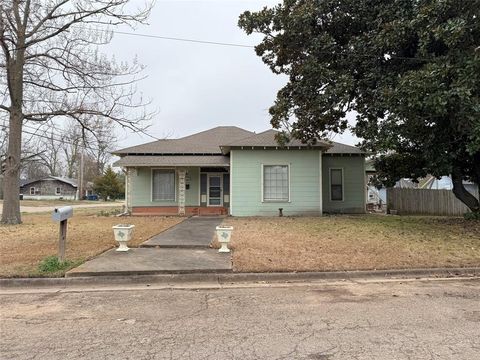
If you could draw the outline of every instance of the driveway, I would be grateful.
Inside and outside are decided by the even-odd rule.
[[[116,203],[108,202],[100,202],[95,204],[79,204],[71,205],[67,203],[65,205],[47,206],[20,206],[20,211],[23,213],[37,213],[52,212],[56,208],[60,206],[70,206],[74,209],[85,208],[102,208],[109,207],[107,208],[118,207],[122,207],[123,203],[114,202]],[[3,206],[0,206],[0,214],[2,214]]]
[[[480,351],[480,280],[464,280],[310,283],[302,286],[286,285],[275,287],[264,285],[245,284],[243,288],[222,288],[202,289],[185,287],[177,290],[140,288],[103,291],[96,289],[89,291],[74,289],[70,292],[58,292],[54,289],[43,293],[0,295],[0,358],[5,359],[156,359],[238,359],[245,360],[268,359],[320,360],[347,359],[381,360],[390,359],[449,359],[476,360]]]

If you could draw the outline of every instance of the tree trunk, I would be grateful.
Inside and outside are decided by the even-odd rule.
[[[4,196],[2,217],[1,222],[5,224],[17,224],[21,223],[20,204],[19,198],[20,182],[21,139],[22,135],[22,116],[21,111],[16,111],[12,108],[9,124],[10,129],[9,134],[9,140],[7,154],[5,164],[6,165],[4,175],[3,190]]]
[[[473,212],[480,212],[480,205],[479,200],[472,194],[466,190],[463,184],[463,178],[461,169],[457,167],[454,167],[452,173],[453,192],[457,198],[461,201]]]
[[[7,81],[10,96],[9,121],[9,128],[8,147],[6,156],[3,188],[4,192],[4,197],[2,217],[1,222],[5,224],[21,224],[21,219],[19,195],[20,185],[20,175],[22,140],[22,129],[24,117],[23,110],[23,97],[25,54],[25,27],[18,23],[17,36],[17,48],[13,51],[14,55],[6,57]]]

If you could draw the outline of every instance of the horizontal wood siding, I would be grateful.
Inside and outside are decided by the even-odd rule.
[[[433,215],[456,216],[460,216],[469,211],[468,207],[455,197],[452,190],[420,189],[396,188],[387,188],[387,205],[388,211],[393,210],[397,210],[399,214],[418,214]],[[479,197],[478,188],[471,191],[475,197]]]
[[[365,163],[364,157],[360,156],[350,156],[323,156],[322,165],[323,211],[327,213],[364,213],[366,197],[365,171],[364,167]],[[343,201],[330,201],[330,169],[337,168],[343,169],[343,179],[344,183],[343,196]]]
[[[278,216],[279,208],[283,208],[284,215],[320,215],[320,159],[318,150],[233,150],[231,174],[232,179],[231,198],[231,214],[235,216]],[[262,165],[290,165],[290,202],[262,202]]]

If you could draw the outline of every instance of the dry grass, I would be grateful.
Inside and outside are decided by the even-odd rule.
[[[480,266],[480,222],[468,221],[458,218],[363,215],[359,216],[333,216],[317,218],[227,218],[223,224],[235,226],[232,236],[233,259],[234,271],[312,271],[438,267],[447,267]]]
[[[106,213],[106,208],[99,210],[76,210],[73,218],[68,221],[67,244],[66,258],[76,262],[85,260],[116,246],[113,236],[112,226],[119,223],[128,223],[136,225],[134,232],[134,237],[129,246],[137,246],[154,235],[180,222],[183,219],[176,217],[133,217],[125,218],[98,216],[100,212]],[[52,222],[50,213],[46,214],[27,214],[22,217],[23,225],[7,226],[0,225],[0,276],[5,277],[30,276],[39,276],[37,268],[40,261],[47,256],[57,255],[58,237],[58,223]]]

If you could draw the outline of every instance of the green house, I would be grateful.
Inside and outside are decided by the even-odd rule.
[[[210,215],[255,216],[298,215],[320,215],[324,213],[365,213],[366,190],[365,165],[365,153],[355,147],[328,141],[320,141],[313,145],[307,145],[295,140],[281,146],[277,143],[275,130],[256,133],[232,126],[222,126],[177,139],[160,140],[119,150],[113,153],[122,158],[113,165],[124,168],[126,175],[126,201],[129,211],[135,215]]]

